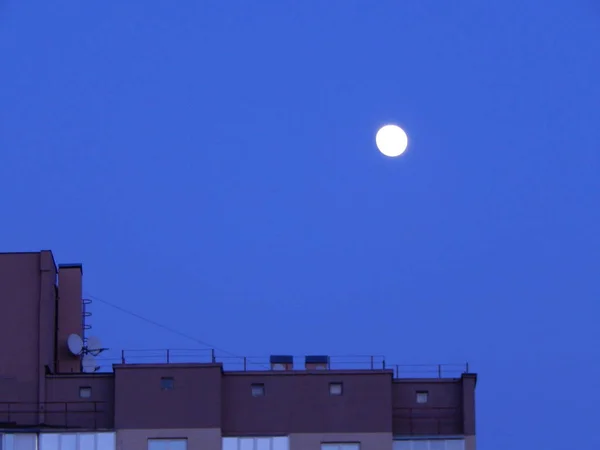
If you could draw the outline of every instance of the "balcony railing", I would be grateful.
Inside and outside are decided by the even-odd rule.
[[[112,414],[107,408],[107,403],[98,401],[76,401],[72,402],[44,402],[40,404],[23,402],[0,402],[0,427],[30,427],[41,426],[61,428],[75,428],[88,429],[111,428]]]
[[[152,364],[185,363],[221,363],[225,371],[258,371],[271,370],[269,357],[253,357],[233,356],[218,354],[215,350],[205,349],[152,349],[148,350],[124,350],[118,355],[98,357],[97,361],[101,372],[111,372],[113,364]],[[329,370],[392,370],[395,378],[456,378],[469,371],[469,364],[436,364],[402,365],[387,363],[384,357],[380,355],[347,355],[343,356],[329,356]],[[303,357],[294,357],[294,365],[295,369],[303,367]]]
[[[420,408],[393,408],[393,433],[399,435],[454,435],[463,433],[462,413],[459,408],[451,407],[424,407]]]

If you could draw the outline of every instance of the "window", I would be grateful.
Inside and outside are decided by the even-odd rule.
[[[360,450],[360,444],[358,443],[322,443],[321,446],[321,450]]]
[[[92,390],[92,388],[88,386],[81,386],[79,389],[79,397],[82,398],[91,398]]]
[[[280,437],[228,437],[222,438],[222,450],[289,450],[289,438],[282,436]]]
[[[428,391],[417,391],[416,396],[416,402],[420,404],[422,404],[427,403],[428,399]]]
[[[37,434],[0,434],[0,449],[5,450],[37,450]]]
[[[161,380],[161,389],[164,390],[170,390],[174,389],[174,379],[171,377],[162,377]]]
[[[115,450],[116,446],[115,432],[100,432],[98,433],[40,433],[39,440],[39,450]]]
[[[77,434],[73,433],[64,433],[59,436],[59,450],[78,450],[77,441]]]
[[[335,396],[339,396],[343,394],[343,384],[340,382],[336,382],[334,383],[330,383],[329,388],[330,395]]]
[[[263,383],[256,383],[251,385],[251,392],[253,397],[257,397],[264,396],[265,394],[265,387]]]
[[[417,439],[413,440],[398,440],[393,442],[393,450],[465,450],[464,439]]]
[[[116,446],[116,434],[113,432],[100,432],[95,434],[96,446],[96,450],[115,450]],[[89,450],[87,447],[81,450]]]
[[[187,450],[187,439],[148,439],[148,450]]]

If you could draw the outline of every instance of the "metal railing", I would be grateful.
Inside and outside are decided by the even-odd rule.
[[[259,371],[270,370],[269,357],[235,356],[222,355],[211,349],[147,349],[145,350],[122,350],[119,356],[106,356],[97,358],[101,371],[110,372],[113,364],[158,364],[181,363],[220,363],[225,371]],[[329,356],[328,370],[392,370],[395,378],[452,378],[459,377],[464,373],[469,372],[469,364],[422,364],[414,365],[388,364],[382,355],[345,355],[341,356]],[[303,368],[303,357],[294,357],[294,365],[295,369]]]
[[[394,378],[459,378],[462,374],[469,373],[469,366],[468,362],[463,364],[427,364],[405,365],[399,365],[395,364],[388,367],[394,371]]]
[[[7,427],[39,426],[69,428],[85,428],[96,429],[101,425],[106,427],[107,417],[106,402],[100,401],[75,401],[71,402],[44,402],[40,403],[26,402],[0,402],[0,426]],[[40,421],[40,414],[44,419]]]
[[[419,435],[436,434],[434,435],[449,434],[459,434],[463,433],[462,412],[460,408],[452,407],[428,407],[415,408],[397,407],[393,409],[393,429],[395,434]]]

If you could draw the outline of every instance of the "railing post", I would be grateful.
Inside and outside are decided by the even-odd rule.
[[[167,364],[170,363],[170,351],[168,348],[166,351],[166,358]]]
[[[386,364],[385,357],[382,361],[382,369],[385,370],[386,368]]]
[[[211,353],[212,363],[215,363],[216,362],[215,351],[214,349],[211,349]]]
[[[371,366],[371,370],[374,370],[374,356],[372,355],[370,356]]]
[[[246,371],[247,371],[247,358],[245,355],[243,358],[243,370]]]
[[[121,360],[122,364],[125,364],[125,350],[122,350],[121,353]]]
[[[438,364],[438,378],[442,378],[442,368],[441,364]]]
[[[469,364],[470,363],[466,362],[466,373],[469,373]]]
[[[394,370],[395,376],[393,377],[398,378],[399,378],[399,365],[394,365]]]

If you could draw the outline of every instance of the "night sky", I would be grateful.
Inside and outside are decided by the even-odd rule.
[[[58,263],[83,262],[85,293],[182,333],[171,332],[97,300],[91,305],[93,330],[117,356],[121,348],[201,348],[201,341],[239,355],[296,354],[385,355],[390,364],[469,362],[479,377],[477,389],[478,449],[487,450],[600,448],[596,427],[600,397],[600,328],[597,324],[600,296],[600,6],[592,0],[367,0],[26,1],[0,0],[0,251],[53,250]],[[375,148],[375,132],[386,123],[398,123],[409,135],[409,149],[399,158],[386,158]]]

